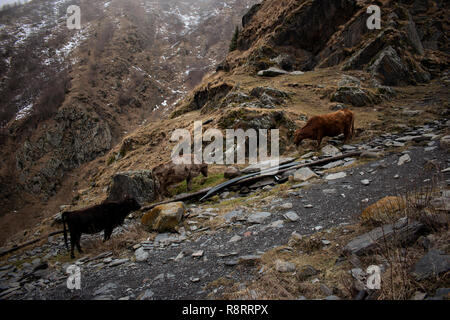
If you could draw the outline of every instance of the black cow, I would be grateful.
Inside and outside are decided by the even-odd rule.
[[[70,233],[71,251],[71,258],[74,259],[74,246],[76,245],[79,252],[83,252],[80,245],[80,239],[82,234],[94,234],[104,230],[104,241],[109,240],[114,228],[121,225],[128,214],[132,212],[140,209],[140,205],[135,199],[126,197],[126,199],[120,202],[105,201],[98,205],[75,211],[62,213],[62,218],[64,230],[64,237],[67,249],[69,249],[67,239],[66,222]]]

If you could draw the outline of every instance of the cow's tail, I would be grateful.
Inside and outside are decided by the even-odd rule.
[[[63,225],[63,229],[65,244],[68,251],[69,249],[67,236],[66,221],[66,212],[64,212],[64,214],[63,212],[61,216],[62,218]]]

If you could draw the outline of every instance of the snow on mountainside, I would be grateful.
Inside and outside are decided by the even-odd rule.
[[[50,78],[55,69],[60,70],[79,61],[73,52],[84,42],[95,35],[98,30],[91,23],[109,20],[114,29],[123,30],[122,19],[127,17],[134,24],[144,23],[143,32],[155,42],[149,49],[155,68],[146,72],[173,97],[165,97],[163,101],[170,100],[175,97],[179,98],[198,83],[203,75],[214,68],[218,61],[222,60],[227,52],[228,45],[234,26],[240,24],[240,18],[256,0],[234,0],[170,1],[155,0],[133,1],[126,4],[122,1],[97,1],[93,3],[77,0],[35,0],[28,4],[15,9],[14,14],[0,13],[0,40],[1,48],[0,75],[7,75],[0,85],[0,92],[10,91],[8,72],[15,72],[11,66],[11,58],[20,57],[22,51],[32,51],[38,62],[45,69],[54,69],[50,73],[44,72],[40,75]],[[31,91],[24,88],[13,95],[6,92],[5,99],[1,101],[0,108],[3,113],[11,113],[11,107],[18,113],[38,97],[38,87]],[[82,22],[82,30],[70,30],[66,29],[67,7],[72,4],[81,6]],[[166,80],[158,65],[165,65],[164,69],[170,73]],[[128,13],[138,8],[139,19]],[[37,77],[44,81],[44,77]],[[13,101],[14,107],[10,106]]]
[[[241,24],[242,16],[259,0],[97,0],[33,0],[26,4],[0,12],[0,143],[4,151],[0,157],[0,204],[5,213],[11,211],[25,212],[38,203],[46,203],[62,191],[64,199],[73,191],[71,172],[107,153],[127,134],[145,124],[170,114],[176,104],[225,58],[235,27]],[[69,16],[66,9],[71,5],[78,5],[81,10],[81,30],[69,30],[66,23]]]

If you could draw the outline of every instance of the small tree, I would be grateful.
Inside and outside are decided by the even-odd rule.
[[[237,42],[240,30],[239,31],[239,26],[236,26],[235,31],[232,38],[229,48],[229,52],[235,51],[237,48]]]

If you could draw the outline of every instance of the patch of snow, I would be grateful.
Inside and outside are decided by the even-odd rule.
[[[25,117],[30,114],[31,111],[33,107],[33,103],[31,103],[26,106],[22,108],[17,112],[15,120],[19,120]]]

